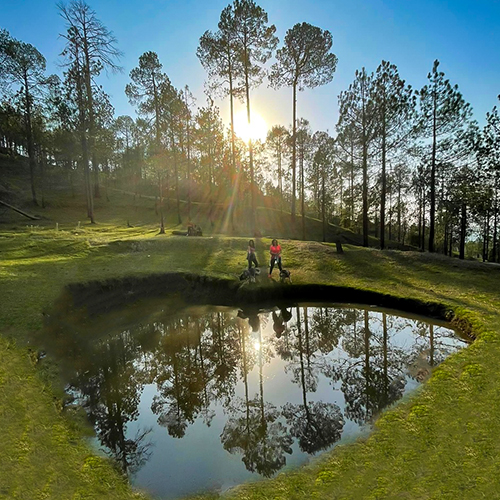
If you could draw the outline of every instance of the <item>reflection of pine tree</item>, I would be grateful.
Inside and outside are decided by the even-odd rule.
[[[239,453],[243,455],[242,459],[248,471],[257,472],[265,477],[269,477],[282,468],[286,463],[285,453],[291,454],[292,438],[287,435],[287,429],[278,419],[280,414],[274,405],[268,403],[262,404],[262,399],[258,396],[248,401],[242,400],[237,402],[233,410],[233,416],[229,418],[221,435],[221,441],[225,449],[230,453]]]
[[[224,405],[228,405],[234,394],[234,389],[237,382],[237,370],[239,358],[239,335],[237,327],[234,321],[226,313],[219,312],[209,314],[207,328],[206,347],[207,361],[210,366],[211,378],[211,382],[210,386],[215,398],[223,402]]]
[[[124,472],[133,474],[142,467],[149,457],[150,443],[145,440],[150,430],[143,431],[139,430],[134,438],[126,438],[127,423],[136,420],[138,416],[138,407],[143,385],[142,381],[143,375],[133,363],[140,355],[139,347],[135,339],[129,332],[125,331],[113,339],[101,344],[94,344],[92,356],[78,361],[82,364],[82,369],[72,387],[81,392],[84,406],[100,440]]]
[[[287,429],[278,419],[280,414],[274,405],[264,402],[262,367],[263,369],[262,340],[259,329],[258,339],[260,347],[258,355],[259,369],[259,394],[249,400],[248,381],[248,368],[247,349],[248,341],[245,330],[241,327],[242,367],[245,390],[245,399],[239,399],[235,401],[230,411],[232,416],[228,419],[221,435],[221,441],[225,449],[230,453],[241,453],[243,462],[248,470],[269,477],[282,468],[286,463],[285,453],[290,454],[291,450],[292,439],[287,433]]]
[[[202,415],[206,424],[210,425],[215,412],[209,408],[213,401],[219,400],[226,406],[230,404],[237,381],[237,372],[239,344],[239,335],[237,326],[227,313],[220,312],[200,316],[193,314],[175,318],[162,324],[161,344],[155,355],[154,362],[155,379],[159,393],[153,398],[152,411],[157,414],[159,424],[167,427],[169,434],[179,438],[184,436],[188,425],[194,422],[198,415]]]
[[[353,319],[355,314],[355,310],[341,308],[337,309],[331,308],[318,307],[313,309],[311,321],[311,329],[318,338],[318,346],[321,352],[326,354],[329,353],[338,346],[339,340],[345,333],[347,328],[353,323]]]
[[[318,349],[318,333],[327,333],[327,330],[315,329],[315,334],[312,339],[310,335],[308,316],[308,308],[304,308],[304,322],[303,329],[300,314],[300,310],[297,306],[296,313],[297,321],[295,326],[297,341],[296,348],[298,352],[299,361],[298,366],[293,367],[294,380],[302,389],[303,405],[297,405],[288,403],[283,406],[282,413],[290,427],[291,435],[297,438],[302,451],[312,454],[329,446],[340,439],[344,421],[339,405],[321,402],[307,403],[307,393],[316,391],[318,378],[317,369],[311,360],[313,352]],[[330,320],[324,321],[325,316],[317,311],[313,314],[313,326],[318,327],[318,318],[323,320],[320,325],[330,324]]]
[[[457,337],[453,331],[448,329],[437,327],[431,324],[421,321],[415,321],[414,329],[416,330],[415,342],[411,349],[409,356],[409,375],[420,382],[426,379],[430,374],[432,368],[440,364],[447,357],[458,350]]]
[[[383,319],[383,330],[381,338],[372,333],[369,323],[369,312],[364,310],[364,325],[362,338],[363,344],[363,353],[357,358],[346,360],[328,373],[334,380],[342,380],[341,388],[346,402],[345,415],[356,422],[362,424],[368,421],[385,407],[401,397],[405,389],[404,367],[407,361],[407,357],[403,350],[389,345],[386,317],[384,312]]]
[[[203,407],[204,402],[202,397],[203,383],[203,375],[197,360],[197,350],[190,324],[189,318],[185,317],[176,319],[169,323],[165,323],[161,347],[158,351],[155,359],[156,365],[156,380],[158,394],[154,396],[151,408],[153,412],[158,415],[158,424],[166,426],[170,435],[179,438],[184,436],[188,424],[193,423],[196,416]]]
[[[205,352],[206,346],[204,341],[202,329],[203,319],[196,318],[192,320],[192,327],[196,333],[197,337],[197,347],[195,357],[195,361],[199,367],[201,379],[202,391],[201,397],[202,401],[202,405],[200,411],[207,426],[210,426],[212,420],[216,413],[210,408],[211,400],[211,394],[208,387],[209,379],[209,375],[207,367],[207,363],[205,360],[206,356]]]
[[[358,330],[358,321],[362,319],[363,313],[356,309],[349,310],[352,314],[352,321],[346,324],[346,329],[345,327],[342,343],[342,347],[346,353],[348,353],[351,358],[357,358],[362,355],[364,346],[363,335]],[[348,316],[351,317],[350,313]],[[349,326],[352,328],[347,328]]]
[[[291,435],[297,438],[301,450],[309,454],[313,454],[328,447],[340,439],[342,430],[345,422],[340,407],[334,403],[316,402],[308,403],[305,397],[302,405],[288,403],[283,406],[282,413],[290,427],[290,431]]]
[[[297,362],[292,361],[285,368],[285,372],[291,371],[293,375],[293,382],[300,385],[308,392],[316,392],[318,381],[317,369],[314,365],[312,358],[317,348],[317,338],[311,339],[308,324],[307,308],[304,308],[304,325],[302,325],[299,306],[296,309],[296,324],[291,330],[296,332],[295,355],[295,359],[298,353],[298,358]]]

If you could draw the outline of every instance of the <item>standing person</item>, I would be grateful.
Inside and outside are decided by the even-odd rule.
[[[282,271],[281,256],[281,247],[276,239],[273,239],[270,248],[271,259],[270,262],[270,268],[268,277],[271,278],[272,272],[275,264],[277,264],[280,271]]]
[[[249,240],[247,252],[248,268],[249,269],[253,268],[252,267],[252,263],[254,263],[255,267],[258,268],[258,263],[256,257],[256,252],[254,240]]]

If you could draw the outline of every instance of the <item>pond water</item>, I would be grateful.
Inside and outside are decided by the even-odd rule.
[[[384,311],[342,306],[301,305],[263,310],[244,310],[225,307],[190,307],[173,314],[165,308],[114,330],[104,322],[79,319],[78,323],[68,321],[49,331],[58,356],[66,359],[69,392],[74,398],[73,405],[83,406],[96,431],[95,444],[113,459],[129,476],[133,484],[158,499],[172,499],[208,490],[223,491],[242,482],[275,475],[279,471],[305,463],[321,451],[330,449],[340,442],[355,438],[367,430],[380,411],[414,389],[428,377],[433,367],[466,344],[453,330],[421,318],[400,317]]]

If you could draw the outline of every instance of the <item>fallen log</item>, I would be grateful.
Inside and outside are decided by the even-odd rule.
[[[0,199],[0,204],[5,206],[15,211],[28,218],[32,220],[40,220],[40,217],[28,214],[27,212],[22,211],[22,210],[7,203],[1,200]]]

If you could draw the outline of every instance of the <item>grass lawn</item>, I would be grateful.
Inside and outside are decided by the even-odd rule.
[[[470,325],[477,340],[469,347],[447,359],[417,394],[381,415],[373,435],[354,444],[340,446],[297,472],[280,474],[274,479],[241,486],[227,496],[242,499],[457,499],[498,498],[500,487],[500,380],[498,365],[500,357],[500,266],[460,261],[435,255],[346,247],[343,255],[336,254],[335,245],[282,240],[284,264],[292,273],[294,285],[313,283],[352,287],[388,295],[445,304]],[[62,394],[55,383],[57,368],[52,362],[37,363],[36,348],[30,347],[30,338],[43,327],[43,315],[59,297],[66,284],[175,271],[190,271],[235,281],[245,262],[246,238],[213,237],[191,238],[157,234],[154,225],[127,228],[125,224],[76,225],[68,223],[58,231],[53,228],[0,230],[0,422],[0,498],[41,499],[117,499],[140,498],[106,459],[95,456],[83,438],[90,429],[73,415],[67,415],[61,405]],[[257,241],[258,261],[266,263],[269,240],[264,238]]]

